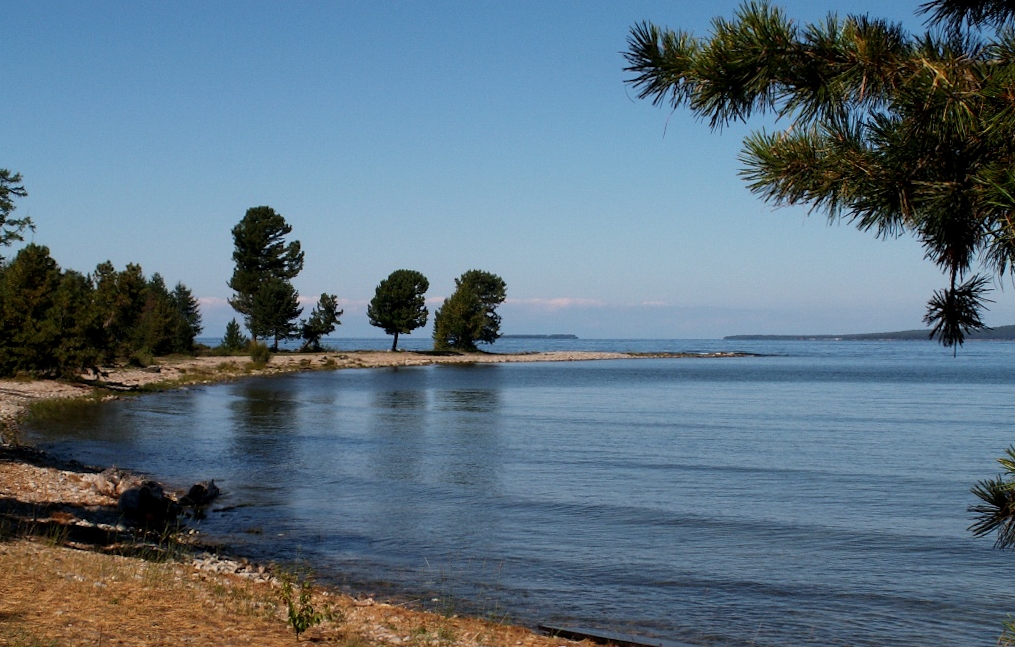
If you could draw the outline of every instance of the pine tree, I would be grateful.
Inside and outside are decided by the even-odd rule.
[[[139,338],[136,327],[147,302],[148,294],[148,282],[145,278],[141,266],[129,263],[122,272],[117,272],[112,264],[108,261],[97,266],[92,279],[95,285],[94,306],[100,319],[105,339],[103,346],[104,361],[111,362],[118,358],[128,357],[136,350],[135,343]]]
[[[315,351],[321,351],[320,340],[335,330],[336,325],[340,325],[339,317],[344,313],[338,309],[337,296],[323,293],[307,321],[301,321],[300,330],[300,335],[304,339],[304,343],[300,350],[302,352],[308,349]]]
[[[3,310],[0,314],[0,373],[12,375],[20,371],[51,372],[58,368],[58,362],[54,351],[58,344],[61,332],[48,315],[53,305],[53,298],[61,280],[60,270],[56,262],[50,255],[47,247],[34,244],[30,244],[20,250],[3,272],[2,299]]]
[[[161,274],[155,273],[147,283],[143,293],[143,305],[131,332],[129,354],[134,355],[140,354],[158,356],[171,352],[178,322],[177,313]]]
[[[102,350],[105,339],[97,311],[93,306],[94,290],[91,280],[80,273],[72,270],[66,270],[53,297],[53,302],[47,316],[53,328],[60,331],[59,340],[54,352],[59,373],[68,377],[78,376],[82,371],[96,369],[102,357]]]
[[[909,36],[900,26],[864,16],[839,19],[833,16],[818,24],[800,26],[764,1],[744,3],[732,20],[715,19],[710,39],[642,23],[631,29],[626,56],[637,96],[677,108],[685,106],[717,129],[734,122],[747,122],[757,113],[773,113],[786,128],[776,132],[759,131],[745,139],[742,174],[751,190],[775,205],[804,205],[884,238],[912,233],[946,277],[946,286],[929,301],[925,320],[945,346],[961,345],[967,333],[981,328],[989,278],[971,271],[977,263],[999,278],[1015,268],[1015,117],[1010,98],[1015,69],[1015,34],[1003,30],[992,40],[951,32]],[[1012,17],[1012,3],[941,0],[925,4],[923,9],[955,26]]]
[[[250,330],[254,338],[273,339],[272,350],[277,352],[279,340],[298,338],[298,327],[295,322],[303,310],[298,304],[298,295],[293,287],[287,280],[271,277],[265,281],[254,295],[250,317]]]
[[[495,308],[506,299],[506,285],[500,277],[492,273],[471,269],[456,280],[456,290],[435,313],[433,338],[436,350],[456,349],[475,352],[477,342],[492,343],[500,336],[499,328],[501,319]]]
[[[500,328],[501,318],[495,309],[506,299],[506,285],[502,278],[492,273],[479,270],[471,270],[464,273],[458,281],[462,285],[467,285],[476,295],[482,305],[483,315],[483,325],[477,341],[489,344],[493,344],[500,335]]]
[[[171,302],[175,309],[176,323],[172,346],[172,352],[181,353],[193,353],[195,338],[203,331],[199,302],[182,282],[178,282],[171,294]]]
[[[424,275],[417,271],[401,269],[393,272],[377,286],[374,297],[368,306],[367,313],[371,325],[381,328],[388,334],[394,336],[391,351],[396,351],[399,333],[410,334],[413,330],[426,325],[428,314],[425,304],[425,294],[429,287],[428,281]]]
[[[232,230],[234,245],[233,259],[235,263],[234,272],[228,284],[235,294],[229,301],[230,305],[243,316],[247,327],[256,339],[268,323],[256,321],[258,314],[268,316],[273,322],[281,313],[271,313],[255,308],[255,300],[259,292],[270,282],[280,281],[288,283],[297,276],[303,267],[304,257],[299,241],[286,242],[285,238],[292,230],[283,217],[268,206],[249,208],[244,217]],[[275,297],[279,296],[279,287],[274,285]],[[267,302],[267,298],[261,298],[262,306]]]
[[[246,350],[251,340],[243,335],[239,324],[234,317],[227,325],[224,336],[220,346],[229,351],[241,351]]]
[[[27,229],[34,231],[34,225],[29,217],[17,219],[11,216],[16,207],[13,198],[18,197],[24,197],[28,195],[22,183],[22,176],[18,173],[14,173],[7,169],[0,168],[0,246],[9,246],[14,242],[23,240],[22,233]],[[5,259],[0,255],[0,264]]]

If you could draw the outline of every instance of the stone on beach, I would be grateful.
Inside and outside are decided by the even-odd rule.
[[[135,521],[155,525],[163,525],[175,519],[179,513],[179,505],[174,501],[166,496],[161,485],[154,481],[145,481],[138,486],[127,489],[120,496],[118,502],[118,511],[126,517]]]
[[[178,501],[181,506],[201,507],[207,505],[220,495],[220,491],[213,479],[211,481],[198,483],[192,486],[186,495]]]

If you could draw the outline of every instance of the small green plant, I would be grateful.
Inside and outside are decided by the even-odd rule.
[[[270,359],[270,350],[266,343],[253,341],[249,346],[251,361],[257,366],[264,366]]]
[[[997,643],[998,647],[1015,647],[1015,616],[1009,615],[1007,620],[1002,623],[1003,631],[999,637]]]
[[[298,643],[300,634],[308,629],[321,623],[325,618],[325,614],[316,610],[312,604],[313,582],[311,575],[289,572],[284,572],[282,576],[282,585],[281,598],[287,609],[287,622],[293,629]]]
[[[68,527],[62,524],[54,522],[42,524],[41,536],[44,543],[50,547],[57,547],[62,546],[66,543],[70,533]]]

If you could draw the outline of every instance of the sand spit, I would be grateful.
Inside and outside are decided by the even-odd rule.
[[[299,371],[479,363],[558,362],[628,359],[675,358],[718,358],[744,356],[739,353],[631,353],[584,351],[563,351],[510,354],[400,351],[350,351],[346,352],[301,353],[278,353],[266,365],[256,366],[245,356],[211,357],[179,357],[159,358],[156,364],[143,368],[127,366],[104,367],[99,375],[83,374],[80,381],[17,379],[0,379],[0,423],[15,421],[32,402],[70,398],[96,397],[111,398],[124,393],[134,393],[193,384],[207,384],[255,375],[272,375]]]

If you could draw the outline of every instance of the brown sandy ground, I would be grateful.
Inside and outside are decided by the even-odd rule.
[[[255,366],[245,357],[160,358],[159,364],[145,368],[117,367],[74,381],[16,379],[0,380],[0,427],[6,427],[6,440],[0,440],[0,646],[39,647],[70,645],[290,645],[295,641],[279,597],[279,570],[201,552],[200,537],[191,531],[171,535],[144,534],[124,524],[115,509],[118,494],[140,481],[138,476],[112,469],[101,471],[73,461],[64,462],[8,441],[17,435],[17,420],[35,404],[70,398],[106,398],[198,383],[210,383],[251,375],[266,375],[306,370],[462,363],[561,361],[679,356],[568,352],[505,355],[359,351],[274,355],[267,365]],[[548,647],[569,642],[537,635],[527,629],[482,619],[437,615],[393,604],[364,600],[316,587],[312,604],[329,619],[304,633],[300,641],[356,647]]]

